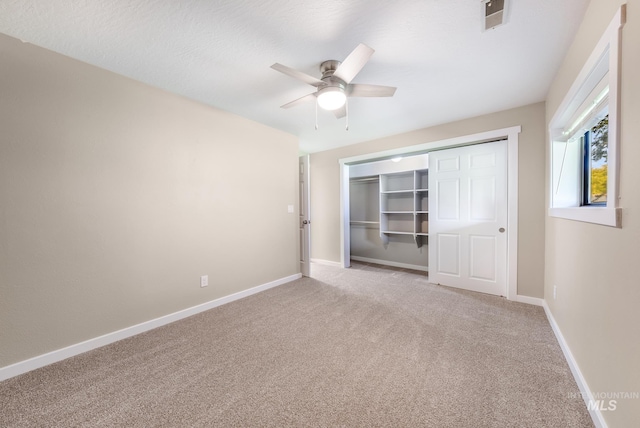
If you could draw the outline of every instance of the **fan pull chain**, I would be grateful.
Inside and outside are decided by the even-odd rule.
[[[315,129],[317,132],[318,128],[318,103],[316,100],[315,107]]]
[[[348,97],[345,101],[345,107],[346,125],[346,131],[350,130],[349,129],[349,116],[348,101]]]

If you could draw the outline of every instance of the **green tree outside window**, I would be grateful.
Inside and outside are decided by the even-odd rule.
[[[591,146],[591,160],[598,166],[594,167],[592,163],[591,176],[590,203],[606,202],[607,192],[607,173],[608,151],[608,115],[604,116],[595,126],[591,128],[592,139]]]

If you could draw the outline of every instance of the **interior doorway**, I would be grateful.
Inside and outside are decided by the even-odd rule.
[[[300,247],[299,251],[300,257],[300,271],[303,276],[310,277],[310,221],[309,210],[310,206],[309,195],[309,181],[310,177],[309,166],[309,155],[304,155],[299,157],[299,237]]]

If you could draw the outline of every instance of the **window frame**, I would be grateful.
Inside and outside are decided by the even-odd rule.
[[[554,217],[599,224],[614,227],[621,227],[621,209],[618,205],[620,122],[620,69],[621,47],[621,30],[625,22],[626,5],[624,3],[618,10],[559,106],[549,124],[550,162],[548,166],[550,189],[548,215]],[[557,144],[569,144],[565,130],[573,124],[569,122],[581,113],[580,109],[602,79],[601,75],[606,77],[609,89],[607,105],[609,114],[607,204],[583,205],[583,185],[582,170],[564,174],[558,171],[558,161],[554,162],[554,149]],[[555,189],[559,188],[563,176],[568,176],[569,184],[575,193],[574,201],[569,206],[565,206],[555,198]],[[583,170],[585,163],[581,163]]]

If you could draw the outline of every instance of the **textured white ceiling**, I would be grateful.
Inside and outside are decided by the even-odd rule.
[[[97,66],[243,116],[299,136],[301,151],[314,152],[542,101],[581,20],[589,0],[510,0],[506,25],[482,33],[481,0],[180,0],[0,0],[0,32]],[[278,106],[314,91],[312,87],[269,68],[275,61],[320,78],[319,63],[329,59],[343,60],[362,41],[377,51],[352,83],[367,83],[399,87],[393,98],[350,98],[349,132],[345,130],[345,119],[337,120],[331,112],[319,111],[319,130],[314,130],[315,110],[313,103],[285,110]]]

